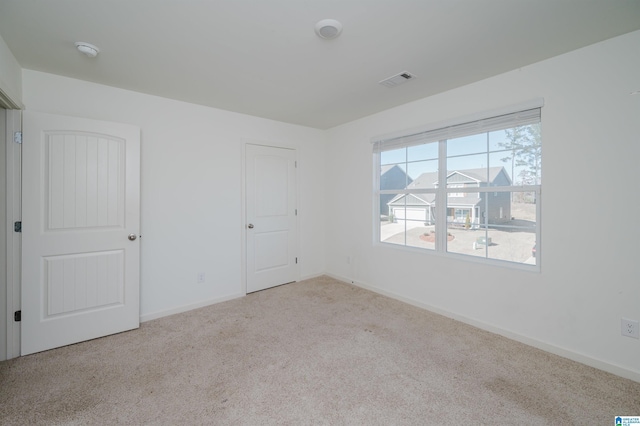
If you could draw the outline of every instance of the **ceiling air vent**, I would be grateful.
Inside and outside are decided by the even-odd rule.
[[[415,75],[405,71],[391,77],[384,79],[378,83],[382,85],[388,87],[394,87],[416,78]]]

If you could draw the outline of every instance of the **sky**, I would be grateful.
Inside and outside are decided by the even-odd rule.
[[[500,144],[508,142],[506,130],[499,130],[451,139],[447,140],[447,171],[503,166],[515,185],[520,183],[519,173],[527,167],[514,167],[513,174],[517,177],[513,180],[512,171],[511,150],[505,150]],[[388,151],[381,152],[381,165],[396,164],[400,167],[414,180],[421,174],[427,172],[438,172],[438,142],[429,143]]]

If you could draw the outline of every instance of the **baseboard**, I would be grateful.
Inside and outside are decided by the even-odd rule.
[[[328,274],[323,273],[319,273],[317,274],[307,275],[299,277],[298,281],[303,281],[305,280],[312,279],[327,275]]]
[[[140,317],[140,321],[141,323],[164,317],[172,315],[189,311],[195,309],[219,303],[231,300],[245,296],[246,295],[242,293],[232,295],[223,297],[199,302],[192,304],[184,305],[174,308],[142,315]]]
[[[573,351],[535,339],[512,332],[488,323],[476,320],[427,304],[379,288],[374,286],[345,277],[339,275],[326,273],[326,275],[335,279],[394,299],[429,311],[467,324],[489,332],[503,336],[510,339],[559,356],[590,366],[633,381],[640,382],[640,373]]]
[[[245,296],[244,292],[220,298],[212,299],[192,304],[184,305],[174,308],[142,315],[140,317],[140,321],[141,323],[164,317],[189,311],[195,309],[219,303]],[[318,274],[308,275],[299,277],[298,281],[301,281],[316,278],[325,275],[323,272]]]

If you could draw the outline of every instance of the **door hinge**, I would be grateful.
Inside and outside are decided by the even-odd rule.
[[[295,210],[295,214],[297,217],[298,213],[298,211],[296,208]]]
[[[294,167],[297,168],[297,161],[294,161]]]
[[[22,223],[21,221],[18,221],[14,222],[14,232],[22,232]]]
[[[298,263],[298,259],[296,256],[295,261],[296,265]]]
[[[14,135],[14,143],[21,144],[22,144],[23,139],[22,136],[22,132],[15,132]]]
[[[14,321],[16,322],[20,322],[21,320],[21,310],[19,310],[14,312]]]

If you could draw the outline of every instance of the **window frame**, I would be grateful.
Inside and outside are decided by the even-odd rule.
[[[447,141],[461,136],[454,135],[436,140],[423,142],[419,141],[419,134],[430,132],[441,132],[453,127],[506,115],[513,115],[530,110],[538,109],[538,119],[535,123],[542,123],[542,107],[544,103],[541,98],[504,109],[491,111],[450,121],[373,138],[374,204],[374,233],[374,246],[438,256],[515,269],[537,272],[541,272],[541,222],[542,184],[532,185],[515,185],[512,181],[509,186],[470,186],[462,187],[443,185],[438,185],[434,188],[393,189],[385,190],[380,189],[381,152],[432,143],[438,144],[438,182],[447,182],[447,145]],[[448,231],[447,214],[450,208],[454,208],[454,214],[461,207],[449,207],[448,203],[452,194],[462,194],[471,193],[478,194],[481,199],[484,192],[488,196],[483,199],[488,203],[488,197],[492,198],[503,192],[514,193],[535,193],[535,210],[536,214],[535,231],[535,243],[536,249],[535,264],[486,257],[489,249],[485,247],[485,257],[447,251],[447,235]],[[384,194],[404,195],[419,194],[433,194],[435,198],[435,229],[446,230],[446,232],[436,232],[435,248],[431,249],[407,245],[406,233],[407,229],[405,221],[404,244],[397,244],[381,241],[381,217],[379,209],[380,197]],[[473,135],[488,133],[498,129],[480,130],[466,135]],[[502,130],[534,123],[534,122],[522,124],[516,124],[502,128]],[[484,220],[485,237],[489,233],[488,220]],[[414,141],[403,144],[392,143],[400,139]],[[479,216],[478,220],[481,228],[483,219]],[[487,155],[494,151],[487,149]],[[388,141],[392,141],[390,145],[384,145]],[[410,164],[407,157],[405,164]],[[444,198],[445,202],[440,202]]]

